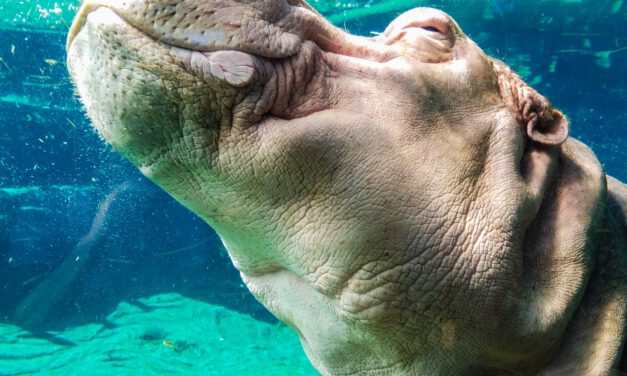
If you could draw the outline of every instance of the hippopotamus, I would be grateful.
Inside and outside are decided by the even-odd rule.
[[[145,175],[216,230],[248,289],[267,309],[296,332],[312,365],[323,375],[605,375],[625,371],[627,280],[627,186],[605,174],[591,149],[569,136],[569,119],[502,62],[485,54],[446,13],[430,8],[415,8],[394,19],[382,34],[367,38],[351,35],[335,27],[302,0],[86,0],[75,19],[68,38],[68,69],[89,117],[101,136]]]

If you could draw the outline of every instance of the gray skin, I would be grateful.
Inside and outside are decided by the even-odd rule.
[[[101,136],[157,184],[216,229],[248,288],[267,308],[299,335],[305,351],[318,372],[327,375],[562,375],[602,375],[619,372],[626,327],[627,187],[606,175],[591,150],[568,136],[568,120],[502,63],[485,55],[447,14],[428,8],[413,9],[394,20],[382,35],[372,38],[353,37],[332,26],[302,0],[99,0],[84,3],[68,38],[68,67],[88,113]]]

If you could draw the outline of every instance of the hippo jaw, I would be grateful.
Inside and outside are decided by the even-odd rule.
[[[460,374],[471,371],[541,369],[558,350],[561,338],[587,280],[591,263],[585,242],[565,243],[570,253],[557,253],[571,281],[551,284],[555,263],[546,271],[541,263],[527,274],[529,242],[539,255],[544,246],[528,239],[533,231],[544,231],[537,221],[546,191],[553,184],[559,147],[567,134],[560,115],[469,40],[446,14],[428,9],[416,9],[398,17],[380,37],[369,39],[349,36],[334,28],[301,1],[171,0],[108,0],[84,4],[68,38],[68,67],[90,117],[104,139],[185,206],[206,220],[219,234],[249,289],[268,309],[297,332],[312,363],[323,374]],[[597,209],[593,204],[573,227],[588,231]],[[598,167],[592,163],[584,172],[598,183]],[[599,184],[579,190],[594,198]]]

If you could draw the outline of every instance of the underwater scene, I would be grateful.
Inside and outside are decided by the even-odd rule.
[[[115,152],[93,131],[67,73],[65,44],[69,28],[81,2],[77,1],[1,0],[0,5],[0,375],[317,375],[301,348],[297,335],[273,316],[248,292],[219,238],[208,225],[143,176],[135,167]],[[627,5],[623,0],[350,0],[313,0],[308,2],[336,27],[361,36],[378,36],[395,17],[414,7],[433,7],[451,14],[465,33],[490,55],[506,62],[528,83],[552,101],[570,120],[570,134],[592,148],[608,174],[627,182]]]

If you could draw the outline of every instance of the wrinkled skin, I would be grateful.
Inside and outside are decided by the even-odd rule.
[[[592,151],[569,136],[567,119],[502,63],[485,55],[445,13],[420,7],[396,18],[382,35],[370,39],[351,36],[333,27],[301,0],[105,0],[84,4],[70,34],[68,66],[88,113],[102,137],[151,179],[217,230],[248,288],[268,309],[297,332],[312,363],[322,374],[493,375],[544,374],[601,375],[619,371],[625,335],[627,187],[605,175]]]

